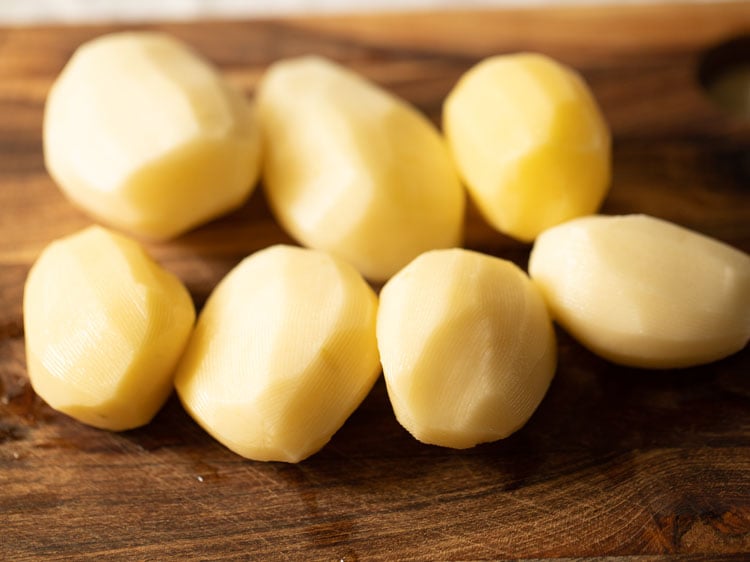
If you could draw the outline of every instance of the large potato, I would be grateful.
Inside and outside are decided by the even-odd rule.
[[[556,320],[586,347],[611,361],[625,365],[648,368],[670,368],[685,367],[714,361],[742,349],[750,338],[750,257],[728,245],[662,220],[642,215],[598,216],[576,219],[544,232],[536,241],[530,259],[529,269],[533,280],[539,285]]]
[[[443,141],[436,129],[412,107],[342,67],[318,57],[305,57],[275,63],[267,72],[259,88],[258,101],[267,147],[264,171],[266,193],[276,217],[289,233],[306,246],[326,250],[349,261],[365,276],[374,280],[384,280],[425,250],[459,245],[462,238],[465,196]]]
[[[556,341],[551,321],[539,291],[522,271],[511,262],[465,250],[434,250],[421,255],[388,281],[381,291],[377,325],[378,345],[389,396],[398,421],[420,441],[461,449],[506,437],[524,425],[544,397],[556,367]]]
[[[443,125],[450,148],[470,193],[486,220],[498,230],[522,241],[531,241],[545,229],[572,218],[593,213],[598,209],[608,190],[610,178],[610,133],[596,102],[580,76],[570,69],[542,55],[525,53],[488,58],[469,70],[458,82],[445,101]]]
[[[69,199],[103,222],[141,236],[158,239],[168,239],[241,205],[248,198],[260,172],[260,135],[250,103],[232,88],[213,67],[172,37],[152,32],[130,32],[108,35],[86,43],[77,50],[49,92],[44,115],[44,153],[48,171]]]
[[[28,374],[33,388],[50,406],[92,426],[113,430],[126,430],[148,423],[171,394],[173,372],[192,329],[195,316],[192,300],[181,282],[150,259],[138,243],[99,227],[90,227],[78,233],[54,242],[44,250],[30,271],[24,293],[24,320]]]
[[[255,460],[300,461],[323,447],[368,393],[380,372],[375,332],[377,296],[357,272],[348,264],[323,252],[286,246],[273,246],[252,255],[235,268],[215,289],[202,312],[175,378],[176,389],[184,406],[194,419],[219,441],[238,454]]]

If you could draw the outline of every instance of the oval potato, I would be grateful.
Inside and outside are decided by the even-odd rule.
[[[52,407],[92,426],[117,431],[130,429],[149,423],[171,393],[174,370],[193,327],[195,312],[189,293],[180,281],[153,261],[138,243],[114,232],[94,226],[54,242],[44,250],[31,269],[26,282],[23,306],[28,373],[33,389]]]
[[[530,258],[529,273],[540,288],[556,320],[572,335],[593,352],[613,362],[629,366],[660,369],[686,367],[711,362],[737,352],[745,346],[750,338],[750,257],[726,244],[660,219],[642,215],[596,216],[577,219],[544,232],[536,241]]]
[[[596,212],[608,191],[611,173],[610,134],[606,123],[588,87],[576,72],[545,56],[533,52],[491,57],[479,63],[464,74],[445,100],[443,118],[445,134],[456,163],[471,196],[486,220],[499,231],[529,243],[543,230],[572,218]]]
[[[525,424],[544,397],[556,369],[556,341],[551,321],[539,291],[519,268],[508,261],[462,249],[430,251],[418,257],[387,282],[381,292],[377,327],[378,345],[389,396],[398,421],[421,442],[456,448],[465,448],[506,437]]]
[[[205,305],[175,378],[176,389],[185,408],[195,420],[220,442],[238,454],[254,460],[298,462],[322,448],[369,392],[379,373],[375,326],[377,296],[350,265],[323,252],[288,246],[273,246],[249,256],[227,275],[216,288]]]
[[[250,103],[227,83],[215,68],[174,38],[157,32],[122,32],[99,37],[78,48],[49,91],[44,114],[44,155],[48,171],[68,199],[102,222],[143,237],[167,240],[241,205],[249,197],[260,171],[260,130]]]
[[[259,86],[258,103],[265,136],[264,187],[273,212],[284,228],[303,245],[330,252],[349,261],[365,276],[376,281],[385,280],[419,254],[430,249],[460,245],[464,218],[465,195],[442,137],[429,121],[408,104],[337,64],[318,57],[304,57],[278,62],[269,68]]]

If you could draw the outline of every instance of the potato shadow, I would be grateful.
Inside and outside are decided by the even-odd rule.
[[[705,366],[669,371],[654,371],[616,366],[592,354],[558,330],[560,349],[559,368],[546,397],[525,427],[506,439],[465,450],[453,450],[419,443],[398,424],[391,409],[382,377],[365,401],[323,450],[298,466],[324,485],[349,487],[353,491],[375,485],[379,488],[425,490],[423,483],[447,474],[470,481],[481,475],[491,477],[496,489],[511,490],[545,481],[620,457],[651,450],[723,445],[743,438],[742,428],[750,424],[750,353],[747,349],[725,360]]]

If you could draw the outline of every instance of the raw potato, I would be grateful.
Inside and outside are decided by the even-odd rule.
[[[750,338],[750,256],[720,242],[665,221],[643,215],[597,216],[578,219],[548,230],[537,239],[530,260],[530,274],[541,289],[556,320],[579,341],[593,352],[616,363],[643,368],[678,368],[707,363],[729,355],[743,348]]]
[[[99,227],[90,227],[82,231],[54,242],[45,249],[29,273],[24,292],[24,317],[28,373],[33,388],[50,406],[92,426],[116,431],[134,428],[148,423],[165,402],[172,390],[172,375],[192,329],[195,317],[192,300],[181,282],[154,262],[137,242]]]
[[[596,212],[605,197],[610,181],[610,134],[594,98],[579,75],[570,69],[542,55],[526,53],[489,58],[468,71],[460,80],[446,99],[443,119],[446,136],[456,162],[471,195],[486,220],[499,231],[526,242],[533,241],[541,231],[567,220]]]
[[[417,258],[388,282],[381,291],[377,325],[378,344],[389,396],[398,421],[421,442],[456,448],[465,448],[506,437],[524,425],[544,397],[556,369],[556,341],[550,318],[538,290],[523,272],[511,262],[465,250],[455,249],[428,252]]]
[[[221,443],[242,456],[256,460],[298,462],[322,448],[369,392],[379,373],[375,326],[377,296],[350,265],[323,252],[286,246],[273,246],[246,258],[217,287],[207,302],[174,380],[180,399],[191,416]]]
[[[53,86],[47,100],[44,121],[44,152],[48,171],[69,199],[101,221],[141,236],[156,239],[169,239],[241,205],[249,196],[260,172],[260,130],[251,106],[241,94],[230,87],[214,68],[174,38],[151,31],[110,34],[87,43],[77,50]]]
[[[288,232],[306,246],[326,250],[349,261],[366,277],[381,282],[425,250],[461,245],[465,196],[444,142],[436,129],[411,106],[340,66],[317,57],[305,57],[274,63],[262,80],[258,96],[259,109],[266,137],[267,152],[264,168],[264,184],[274,214]]]

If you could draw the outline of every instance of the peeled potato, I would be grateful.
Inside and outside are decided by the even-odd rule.
[[[524,53],[490,57],[469,70],[458,82],[445,101],[443,120],[446,138],[470,194],[487,221],[498,230],[522,241],[532,241],[543,230],[567,220],[596,212],[605,197],[610,181],[610,133],[596,102],[581,77],[570,69],[542,55]]]
[[[24,317],[28,374],[33,388],[50,406],[92,426],[116,431],[134,428],[148,423],[165,402],[172,390],[172,375],[193,327],[195,312],[191,298],[180,281],[151,260],[138,243],[99,227],[90,227],[78,233],[54,242],[45,249],[32,268],[27,279],[24,296]]]
[[[328,251],[349,261],[365,276],[374,280],[384,280],[425,250],[459,245],[462,237],[465,196],[443,141],[436,129],[411,106],[342,67],[318,57],[305,57],[276,63],[267,72],[260,85],[258,96],[259,110],[265,133],[267,149],[264,170],[264,184],[272,210],[284,228],[304,245]]]
[[[541,289],[556,320],[572,335],[593,352],[615,363],[644,368],[675,368],[692,366],[718,360],[743,348],[750,338],[750,257],[728,245],[662,220],[642,215],[600,216],[581,218],[548,230],[537,239],[531,255],[529,268],[531,276]]]
[[[397,420],[421,442],[456,448],[465,448],[506,437],[525,424],[544,397],[556,369],[556,342],[551,322],[540,293],[524,273],[511,262],[465,250],[455,249],[428,252],[417,258],[385,284],[381,292],[377,324],[377,339],[388,392]]]
[[[322,448],[369,392],[379,373],[375,326],[377,296],[350,265],[323,252],[286,246],[273,246],[244,259],[215,289],[202,312],[175,379],[178,395],[189,414],[214,437],[234,452],[253,460],[298,462]]]
[[[77,50],[51,89],[46,104],[44,120],[44,152],[47,169],[69,199],[101,221],[138,235],[156,239],[168,239],[241,205],[248,198],[260,172],[260,134],[251,105],[240,93],[231,88],[213,67],[175,39],[156,32],[129,32],[109,35],[90,41]]]

